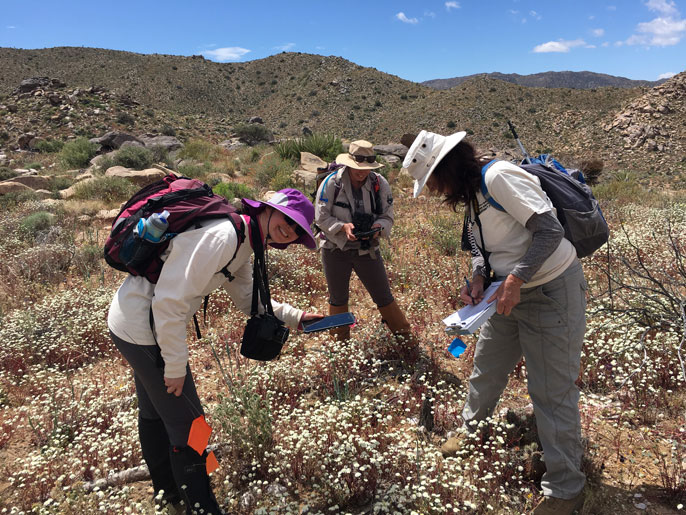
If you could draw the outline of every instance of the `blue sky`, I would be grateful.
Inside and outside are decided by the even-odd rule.
[[[686,0],[557,0],[357,1],[339,2],[294,0],[290,1],[170,0],[163,2],[121,0],[109,3],[80,0],[34,0],[28,4],[14,0],[0,0],[0,47],[39,48],[58,46],[86,46],[146,53],[198,55],[220,62],[238,62],[262,58],[285,50],[336,56],[414,81],[491,72],[530,74],[547,71],[586,70],[637,79],[653,80],[686,70]]]

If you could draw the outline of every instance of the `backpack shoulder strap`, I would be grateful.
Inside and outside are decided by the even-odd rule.
[[[378,175],[374,172],[370,172],[370,176],[373,195],[374,205],[374,212],[377,216],[382,214],[382,207],[380,195],[380,188]]]
[[[229,265],[233,262],[241,245],[245,239],[245,225],[241,216],[236,212],[229,214],[229,217],[236,232],[237,236],[237,244],[235,250],[231,259],[220,271],[231,283],[235,278],[228,269]]]
[[[485,177],[486,171],[498,160],[494,159],[482,167],[481,172],[481,192],[485,199],[495,208],[500,211],[504,212],[506,211],[490,194],[487,189],[485,181]]]
[[[323,184],[321,188],[321,192],[319,200],[323,202],[328,202],[329,199],[325,196],[326,189],[328,182],[331,178],[332,176],[336,175],[337,171],[333,171],[324,179]],[[335,203],[335,199],[334,197],[334,201]]]

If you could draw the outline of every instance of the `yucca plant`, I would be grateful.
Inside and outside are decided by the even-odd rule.
[[[300,160],[300,152],[308,152],[313,154],[328,162],[333,161],[337,155],[343,152],[342,142],[339,138],[331,134],[326,134],[314,133],[304,137],[286,141],[276,145],[275,150],[282,159]]]

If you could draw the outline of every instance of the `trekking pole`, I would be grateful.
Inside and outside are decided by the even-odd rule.
[[[531,160],[530,156],[521,142],[517,134],[514,126],[511,121],[508,120],[507,122],[510,130],[522,153],[527,164],[531,164]]]

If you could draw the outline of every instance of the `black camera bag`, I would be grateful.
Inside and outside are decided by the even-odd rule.
[[[279,356],[283,346],[289,337],[289,330],[280,319],[275,316],[272,308],[263,246],[260,231],[256,219],[251,218],[250,227],[254,249],[253,280],[253,289],[251,311],[251,317],[247,322],[244,330],[240,352],[244,356],[251,359],[263,361],[269,361]],[[258,313],[258,296],[264,307],[264,313]]]

